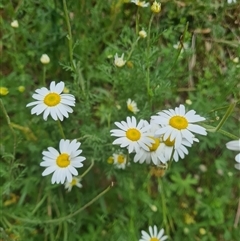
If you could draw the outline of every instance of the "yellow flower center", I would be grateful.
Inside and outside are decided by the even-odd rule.
[[[69,155],[65,153],[61,153],[63,154],[60,154],[57,158],[56,162],[59,167],[64,168],[68,166],[70,164]]]
[[[152,241],[159,241],[159,239],[155,237],[153,237],[149,240]]]
[[[48,106],[50,106],[50,107],[58,105],[60,103],[61,99],[60,95],[56,93],[50,93],[46,95],[44,99],[44,103]]]
[[[148,146],[150,151],[156,151],[160,144],[160,142],[159,138],[149,137],[154,140],[154,143],[150,146]]]
[[[170,142],[170,137],[165,141],[164,142],[166,146],[170,146],[170,147],[174,146],[175,142],[175,140],[171,141]]]
[[[170,119],[169,123],[171,126],[179,130],[184,129],[186,129],[188,125],[188,122],[186,118],[181,116],[174,116]]]
[[[134,128],[129,128],[131,129],[128,129],[126,133],[126,137],[132,141],[138,141],[141,137],[141,133],[139,132],[140,131]]]
[[[127,106],[129,110],[129,111],[134,112],[133,109],[133,108],[132,104],[128,104]]]
[[[113,164],[114,160],[114,158],[112,156],[108,158],[107,161],[109,164]]]
[[[73,178],[71,184],[73,186],[77,184],[77,182],[76,178]]]
[[[120,164],[124,163],[125,159],[124,155],[118,155],[117,162]]]

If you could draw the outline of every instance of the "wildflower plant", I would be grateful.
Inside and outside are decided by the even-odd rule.
[[[1,135],[0,142],[0,172],[2,204],[0,227],[2,240],[56,241],[83,240],[130,240],[152,241],[175,240],[227,240],[238,240],[239,214],[240,204],[238,191],[239,187],[238,177],[239,173],[234,167],[232,150],[237,150],[239,118],[239,94],[238,89],[239,69],[236,63],[239,52],[236,18],[238,13],[235,2],[226,1],[219,5],[196,1],[104,1],[37,1],[9,1],[3,4],[1,57],[0,104]],[[239,153],[234,160],[239,161]],[[239,162],[234,166],[239,170]]]

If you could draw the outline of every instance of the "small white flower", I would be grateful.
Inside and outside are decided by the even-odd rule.
[[[50,114],[53,119],[56,120],[60,119],[62,122],[64,117],[68,118],[69,114],[67,113],[73,113],[73,109],[69,106],[75,106],[75,98],[73,95],[69,94],[60,94],[63,92],[64,88],[64,82],[61,82],[55,85],[55,81],[52,81],[50,85],[50,90],[44,87],[41,88],[34,91],[36,92],[32,97],[37,100],[28,104],[27,103],[27,107],[32,106],[36,106],[31,110],[31,114],[35,114],[38,115],[42,113],[43,111],[43,120],[47,120],[48,115]]]
[[[43,64],[48,64],[50,62],[50,58],[49,57],[47,54],[43,54],[40,59],[40,62]]]
[[[229,4],[234,3],[236,3],[236,0],[227,0],[228,5]]]
[[[115,125],[121,129],[114,129],[110,131],[112,136],[119,137],[112,143],[115,144],[120,145],[120,147],[127,147],[129,153],[136,152],[137,152],[142,148],[146,150],[149,150],[149,146],[153,143],[153,140],[147,136],[147,131],[152,127],[149,125],[144,125],[144,121],[142,120],[137,124],[136,118],[133,115],[132,118],[128,117],[127,118],[127,122],[123,121],[119,122],[115,122]]]
[[[114,153],[113,156],[113,163],[116,168],[121,169],[125,169],[127,163],[127,159],[125,155],[121,153],[119,154]]]
[[[231,141],[227,143],[226,142],[226,147],[230,150],[236,151],[240,151],[240,139],[238,140]],[[240,153],[236,155],[235,158],[236,162],[237,162],[239,163],[235,164],[235,168],[239,170],[240,170]]]
[[[125,65],[126,61],[124,61],[124,55],[123,53],[121,57],[118,57],[118,56],[117,52],[114,57],[114,62],[115,66],[119,67],[123,67]]]
[[[167,239],[168,238],[165,234],[164,236],[164,229],[161,229],[158,233],[157,227],[155,224],[153,227],[149,226],[149,235],[146,231],[142,230],[141,232],[142,236],[140,240],[138,241],[163,241]]]
[[[139,108],[138,110],[137,105],[135,101],[133,101],[129,98],[127,101],[127,106],[128,110],[134,113],[135,115],[138,111],[139,113]]]
[[[159,127],[159,126],[155,124],[151,124],[151,129],[148,130],[148,137],[150,137],[153,141],[153,143],[152,144],[148,146],[148,150],[147,150],[140,148],[140,149],[136,154],[134,157],[134,162],[138,162],[142,164],[144,162],[145,162],[150,165],[151,161],[156,165],[158,165],[161,163],[166,163],[167,159],[165,158],[164,153],[165,145],[160,138],[158,138],[154,137],[154,134]],[[150,124],[146,121],[144,121],[144,125],[148,125],[147,126]]]
[[[144,1],[135,0],[131,0],[131,2],[136,4],[137,6],[142,7],[148,7],[149,5],[149,3],[147,3]]]
[[[15,20],[11,22],[11,27],[16,28],[20,27],[19,26],[19,24],[17,20]]]
[[[163,135],[163,140],[166,141],[169,137],[171,141],[175,140],[175,148],[179,147],[181,144],[184,137],[188,142],[193,143],[193,140],[194,136],[191,132],[197,133],[203,135],[207,135],[206,129],[203,127],[192,123],[196,123],[205,120],[205,118],[195,114],[196,113],[193,109],[187,112],[185,110],[185,106],[183,105],[179,105],[181,106],[175,108],[175,110],[171,109],[167,110],[164,110],[158,113],[157,112],[158,116],[152,116],[151,118],[154,123],[159,124],[162,128],[159,129],[154,135],[159,136]]]
[[[164,155],[167,161],[168,161],[171,159],[172,153],[173,151],[173,160],[176,162],[180,161],[179,160],[179,158],[184,159],[185,155],[188,155],[188,149],[185,147],[191,147],[193,143],[193,141],[199,142],[199,140],[197,138],[193,137],[190,142],[187,140],[183,138],[180,146],[176,147],[175,145],[175,141],[170,141],[170,138],[169,138],[165,141],[164,142],[165,146],[164,151]]]
[[[67,180],[66,179],[64,186],[65,184],[65,190],[66,188],[69,193],[71,191],[73,186],[77,186],[78,188],[82,188],[82,184],[80,183],[81,179],[80,177],[72,177],[72,181],[70,182]]]
[[[147,34],[145,30],[141,30],[140,32],[139,30],[139,36],[142,38],[146,38],[147,36]]]
[[[40,163],[40,166],[45,167],[47,167],[42,174],[42,176],[45,176],[50,174],[53,173],[53,175],[51,181],[53,185],[56,181],[56,183],[60,183],[62,184],[67,180],[68,182],[72,182],[73,175],[76,176],[78,175],[78,171],[75,169],[83,166],[82,162],[87,158],[80,156],[79,155],[83,152],[79,148],[81,144],[81,143],[76,140],[77,139],[71,140],[73,141],[61,139],[59,143],[59,147],[60,153],[54,148],[52,147],[48,147],[48,151],[44,151],[42,152],[43,156],[43,162]]]

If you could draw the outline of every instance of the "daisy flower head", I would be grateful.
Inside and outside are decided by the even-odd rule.
[[[205,118],[195,114],[196,113],[193,109],[187,112],[185,110],[185,106],[183,105],[179,105],[181,106],[175,108],[175,110],[171,109],[167,110],[164,110],[158,113],[157,112],[158,116],[152,116],[151,119],[154,123],[158,124],[162,127],[160,129],[156,131],[155,136],[159,136],[163,135],[163,140],[165,141],[169,138],[170,142],[174,140],[174,143],[176,148],[180,146],[182,142],[183,138],[184,138],[191,143],[193,143],[193,140],[194,136],[191,132],[197,133],[203,135],[207,135],[206,129],[203,127],[199,125],[195,124],[195,123],[206,120],[205,119]]]
[[[142,148],[149,151],[149,147],[153,141],[149,136],[148,138],[147,131],[152,127],[149,125],[144,125],[144,121],[142,120],[137,124],[136,118],[133,116],[131,117],[127,117],[126,122],[124,121],[119,122],[115,122],[115,125],[120,129],[114,129],[110,131],[112,136],[118,137],[113,143],[114,145],[118,145],[122,148],[126,147],[127,148],[129,153],[136,152],[137,152]]]
[[[230,150],[236,151],[240,151],[240,139],[238,140],[231,141],[227,143],[226,142],[226,147]],[[240,153],[236,155],[235,158],[236,162],[238,162],[238,164],[235,164],[235,168],[239,170],[240,170]]]
[[[125,155],[121,153],[118,154],[114,153],[113,156],[113,163],[116,168],[121,169],[125,169],[127,163],[127,159]]]
[[[124,52],[121,57],[118,57],[118,56],[117,52],[114,57],[114,65],[118,67],[123,67],[125,65],[126,61],[124,59]]]
[[[127,106],[128,110],[134,113],[135,115],[138,111],[139,113],[139,110],[135,101],[133,101],[129,98],[127,101]]]
[[[161,3],[156,2],[156,0],[155,0],[152,5],[151,7],[151,11],[154,13],[159,13],[161,10]]]
[[[138,162],[142,164],[144,162],[148,163],[149,165],[152,161],[155,165],[159,165],[161,163],[166,163],[167,160],[166,159],[164,155],[164,151],[165,145],[160,138],[156,137],[154,137],[154,134],[159,127],[158,126],[158,125],[152,123],[150,126],[152,127],[148,130],[148,137],[150,137],[153,141],[153,143],[152,144],[148,146],[148,150],[146,150],[142,148],[135,154],[134,158],[134,162]],[[148,126],[150,124],[146,121],[143,123]]]
[[[64,117],[68,118],[69,114],[67,113],[72,113],[73,109],[69,106],[75,106],[75,98],[73,95],[69,94],[60,94],[63,92],[65,84],[62,81],[56,85],[54,80],[50,84],[50,90],[45,87],[35,90],[36,94],[35,92],[32,97],[36,100],[36,101],[29,103],[26,107],[34,106],[31,111],[31,114],[35,114],[38,115],[42,113],[43,113],[43,119],[46,120],[50,113],[51,117],[55,120],[59,120],[58,119],[62,121]]]
[[[82,188],[82,184],[80,183],[81,179],[80,177],[72,177],[72,181],[70,182],[67,180],[66,179],[64,186],[65,184],[65,190],[66,188],[69,193],[71,191],[73,186],[77,186],[78,188]]]
[[[144,1],[135,0],[131,0],[131,2],[136,4],[137,6],[142,7],[148,7],[149,5],[149,3],[147,3]]]
[[[0,85],[0,95],[4,96],[8,94],[9,92],[8,88],[4,87],[1,87]]]
[[[142,230],[141,232],[142,236],[140,240],[138,241],[162,241],[167,240],[168,237],[165,235],[164,234],[164,229],[162,229],[158,232],[157,226],[155,224],[153,227],[149,226],[149,233],[145,232],[147,231]]]
[[[176,147],[175,146],[175,141],[170,141],[170,138],[169,138],[165,141],[164,142],[165,146],[164,151],[164,155],[167,161],[168,161],[171,159],[171,155],[172,157],[175,162],[178,162],[179,160],[179,158],[184,159],[185,155],[188,155],[188,149],[185,147],[191,147],[193,143],[193,141],[198,142],[200,141],[198,139],[194,137],[190,142],[187,139],[183,138],[181,143],[180,146]]]
[[[79,172],[75,169],[83,166],[82,162],[87,158],[80,156],[79,155],[83,152],[79,148],[81,144],[81,143],[76,140],[77,139],[71,140],[73,141],[61,139],[59,143],[59,148],[60,152],[58,152],[55,148],[51,147],[48,147],[48,151],[44,151],[42,152],[43,156],[43,160],[40,164],[40,166],[45,167],[47,167],[46,168],[42,174],[42,176],[45,176],[50,174],[53,173],[52,179],[51,180],[52,184],[56,183],[60,183],[62,184],[67,180],[68,182],[72,182],[73,178],[73,176],[77,176]]]

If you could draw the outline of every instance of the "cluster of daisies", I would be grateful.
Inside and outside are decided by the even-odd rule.
[[[151,117],[150,122],[141,119],[138,123],[134,116],[126,118],[126,121],[115,122],[115,125],[120,129],[114,129],[110,131],[112,136],[117,137],[113,142],[114,145],[120,145],[121,148],[126,148],[129,153],[134,153],[133,161],[136,162],[142,163],[146,162],[148,164],[152,163],[156,165],[165,164],[172,159],[177,162],[180,158],[183,159],[188,153],[188,148],[192,146],[194,142],[199,142],[199,141],[194,134],[207,135],[206,129],[198,124],[206,119],[197,114],[194,110],[186,111],[184,104],[174,109],[164,110]]]
[[[80,168],[83,166],[83,162],[86,158],[79,155],[83,152],[80,148],[81,143],[76,140],[61,139],[59,142],[59,151],[52,147],[48,147],[47,150],[42,152],[43,160],[40,164],[40,166],[47,168],[43,171],[42,176],[52,174],[52,178],[51,180],[52,184],[57,183],[65,184],[65,188],[69,191],[71,191],[72,186],[82,187],[80,182],[81,178],[78,176],[78,172],[76,168]],[[29,107],[35,106],[31,110],[31,114],[35,114],[38,115],[43,114],[43,118],[45,122],[50,115],[54,121],[63,121],[64,117],[68,118],[70,113],[74,112],[72,108],[75,106],[75,97],[70,94],[65,94],[63,93],[65,86],[64,81],[56,84],[53,80],[50,84],[50,90],[45,87],[36,90],[32,97],[37,100],[26,105]]]

